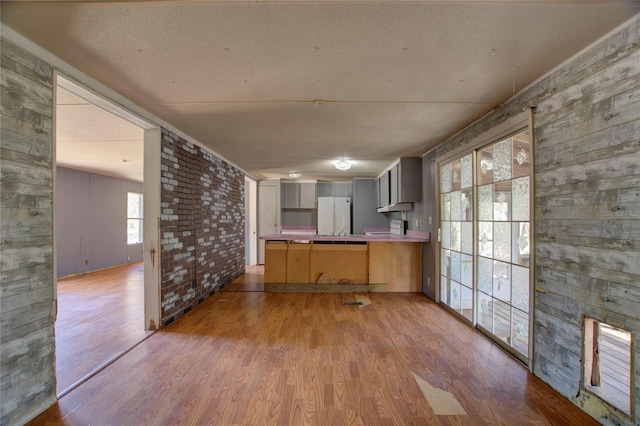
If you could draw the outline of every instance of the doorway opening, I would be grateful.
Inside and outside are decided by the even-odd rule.
[[[54,261],[57,308],[55,326],[57,392],[59,399],[153,333],[145,328],[145,279],[143,225],[145,130],[152,128],[139,120],[128,120],[113,111],[119,108],[63,76],[57,75],[55,92],[54,195]],[[137,238],[133,238],[133,221],[137,221]],[[140,201],[137,206],[131,205],[134,200]]]

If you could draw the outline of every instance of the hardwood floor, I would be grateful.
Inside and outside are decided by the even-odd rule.
[[[142,340],[152,332],[144,330],[144,308],[143,267],[142,263],[134,263],[58,280],[58,314],[55,326],[56,354],[57,394],[62,394],[76,383],[111,361],[116,356]]]
[[[346,294],[275,293],[224,291],[216,294],[171,326],[151,336],[101,372],[65,396],[54,406],[33,421],[32,425],[148,425],[180,424],[189,425],[300,425],[305,424],[328,425],[497,425],[530,424],[541,425],[598,424],[587,415],[531,374],[520,364],[479,333],[461,322],[421,294],[386,293]],[[368,302],[360,306],[342,304],[356,300]]]
[[[222,292],[262,292],[265,290],[264,279],[264,265],[252,265],[254,266],[245,265],[245,274],[223,289]]]

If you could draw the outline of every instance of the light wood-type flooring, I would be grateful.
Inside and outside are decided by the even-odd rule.
[[[145,338],[150,332],[144,330],[144,276],[142,263],[134,263],[61,279],[57,281],[58,293],[58,313],[55,325],[56,355],[57,393],[62,394],[75,384],[102,367],[120,354]]]
[[[407,425],[585,425],[597,423],[529,372],[524,367],[478,332],[463,323],[421,294],[384,293],[352,294],[274,293],[235,291],[218,292],[177,322],[151,336],[99,373],[60,399],[59,403],[34,420],[33,425],[61,424],[72,425]],[[357,300],[371,301],[359,306],[342,304]]]

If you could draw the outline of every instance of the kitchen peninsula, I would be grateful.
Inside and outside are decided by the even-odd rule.
[[[429,241],[429,233],[409,230],[406,235],[389,234],[377,235],[349,235],[343,236],[321,235],[265,235],[260,237],[265,243],[265,291],[314,292],[420,292],[422,288],[422,244]]]

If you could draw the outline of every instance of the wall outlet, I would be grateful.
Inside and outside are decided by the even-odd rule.
[[[196,289],[197,285],[197,280],[194,279],[192,282],[191,288],[194,289]]]
[[[131,259],[131,257],[129,256],[127,256],[127,261],[130,261]]]
[[[432,216],[429,216],[428,219],[428,224],[432,224],[433,218],[432,220]]]

